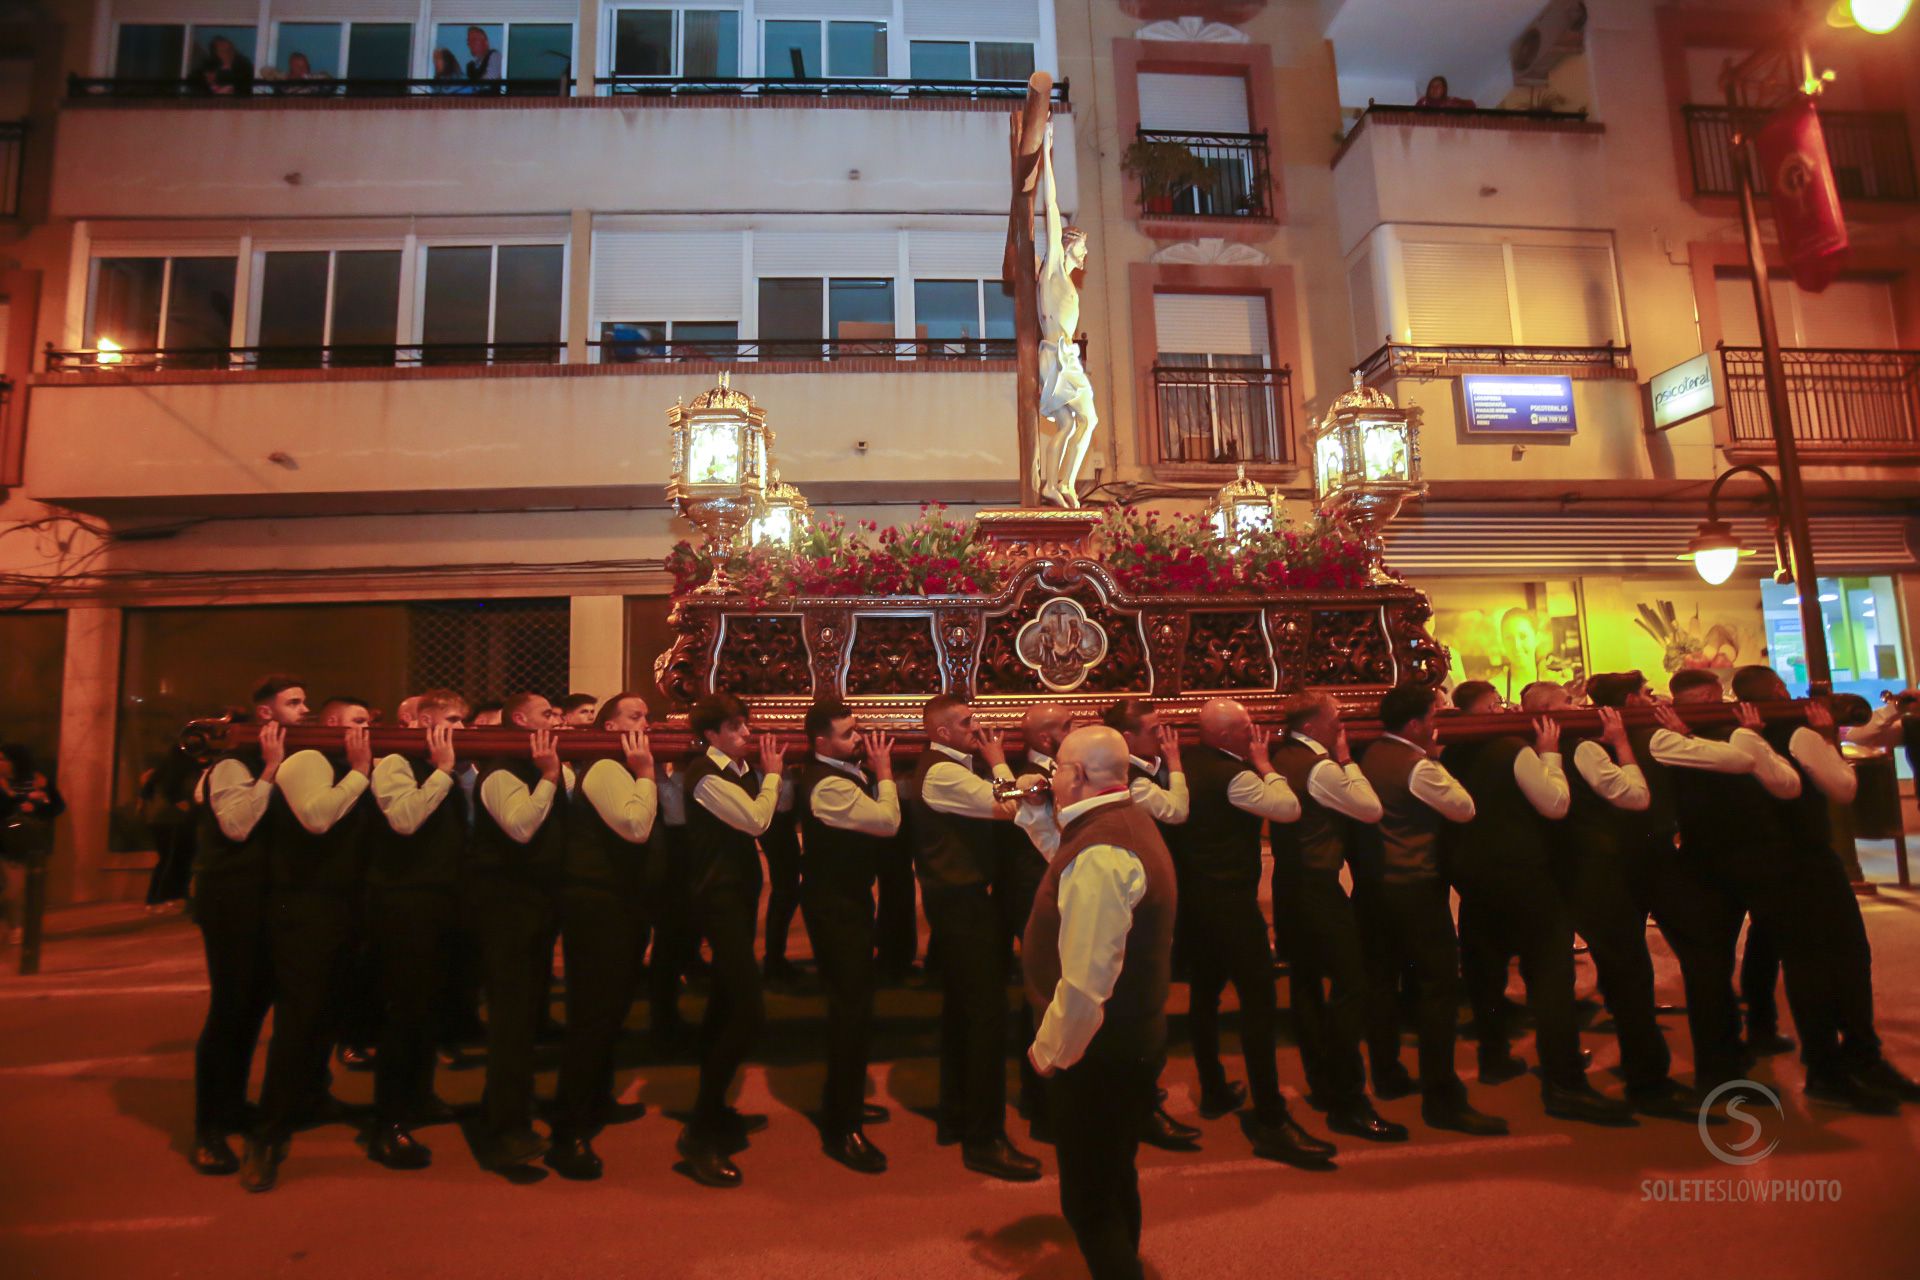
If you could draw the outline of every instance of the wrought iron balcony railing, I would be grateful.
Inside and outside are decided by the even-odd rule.
[[[1292,438],[1290,369],[1156,364],[1152,371],[1158,409],[1160,461],[1189,464],[1283,463],[1290,460]]]
[[[1632,372],[1631,347],[1610,344],[1596,347],[1503,345],[1415,345],[1389,341],[1354,366],[1370,383],[1384,377],[1429,374],[1448,367],[1472,366],[1538,372],[1559,372],[1579,376],[1626,376]]]
[[[733,97],[812,97],[913,99],[1022,100],[1027,88],[1025,81],[856,79],[736,78],[679,78],[617,75],[597,78],[594,83],[605,93],[618,97],[674,98]],[[1053,86],[1052,101],[1065,106],[1070,102],[1068,81],[1060,80]]]
[[[640,339],[607,338],[589,344],[598,363],[740,363],[783,360],[892,359],[902,361],[1004,361],[1016,358],[1014,339],[762,339],[727,341],[697,340],[659,342]]]
[[[1841,453],[1869,459],[1877,455],[1920,453],[1920,351],[1788,348],[1782,352],[1792,430],[1796,444],[1807,453]],[[1774,447],[1764,382],[1760,348],[1720,347],[1728,415],[1730,448],[1766,452]]]
[[[1214,218],[1272,218],[1272,186],[1267,133],[1245,134],[1176,132],[1141,129],[1137,135],[1140,144],[1163,144],[1184,150],[1198,162],[1199,171],[1188,181],[1159,182],[1150,178],[1140,183],[1140,209],[1143,215]]]
[[[68,76],[69,99],[85,102],[99,98],[140,100],[191,99],[215,104],[270,99],[317,101],[346,98],[439,97],[567,97],[573,93],[571,78],[547,77],[471,81],[463,79],[375,79],[363,78],[287,80],[255,78],[247,88],[216,94],[200,79],[89,77]]]
[[[460,365],[555,364],[564,362],[565,343],[484,343],[385,344],[122,349],[118,348],[61,350],[46,348],[47,372],[139,372],[163,370],[245,371],[278,369],[393,368]]]
[[[1914,201],[1920,198],[1907,121],[1901,113],[1822,111],[1820,118],[1837,187],[1843,199],[1861,201]],[[1756,127],[1766,118],[1764,112],[1691,104],[1682,107],[1688,140],[1694,194],[1701,196],[1735,196],[1738,192],[1734,137],[1739,128]],[[1757,195],[1767,195],[1765,175],[1756,175]]]

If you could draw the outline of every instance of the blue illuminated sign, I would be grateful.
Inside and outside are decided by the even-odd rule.
[[[1573,434],[1577,428],[1571,378],[1559,376],[1493,375],[1468,375],[1460,378],[1465,409],[1465,429],[1470,432],[1516,434]]]

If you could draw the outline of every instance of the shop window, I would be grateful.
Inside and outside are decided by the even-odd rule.
[[[1432,631],[1450,652],[1449,684],[1476,679],[1491,683],[1503,699],[1517,703],[1527,685],[1543,679],[1571,685],[1584,681],[1589,671],[1582,632],[1578,593],[1572,580],[1529,581],[1450,579],[1431,583],[1435,612]]]
[[[1908,681],[1894,578],[1888,576],[1818,578],[1818,602],[1825,627],[1834,691],[1858,694],[1877,708],[1882,692],[1904,690]],[[1761,590],[1766,642],[1765,661],[1776,670],[1796,698],[1807,694],[1804,635],[1800,613],[1799,588],[1763,580]]]

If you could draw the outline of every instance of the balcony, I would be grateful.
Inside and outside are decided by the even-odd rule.
[[[1874,202],[1911,202],[1920,198],[1906,117],[1898,113],[1821,111],[1820,116],[1837,188],[1843,200]],[[1693,191],[1696,197],[1735,197],[1739,193],[1734,137],[1741,129],[1758,127],[1765,113],[1719,106],[1683,105]],[[1757,195],[1767,195],[1764,175],[1756,176]]]
[[[1138,173],[1139,211],[1143,218],[1270,220],[1272,184],[1267,133],[1239,134],[1172,132],[1141,129],[1128,155],[1144,157],[1147,167]]]
[[[1152,371],[1158,426],[1158,462],[1174,466],[1285,465],[1291,463],[1293,434],[1291,369],[1156,365]]]
[[[175,372],[236,372],[278,370],[379,369],[508,364],[558,364],[564,362],[565,343],[434,344],[342,344],[326,346],[167,348],[132,349],[117,347],[59,350],[47,346],[45,367],[49,373],[109,375]]]
[[[1595,347],[1505,345],[1419,345],[1388,342],[1354,366],[1371,385],[1390,377],[1450,377],[1465,373],[1520,373],[1555,374],[1580,379],[1635,378],[1630,348],[1611,344]]]
[[[724,368],[749,367],[766,362],[823,361],[828,363],[854,361],[890,362],[961,361],[979,363],[1002,363],[1012,369],[1016,354],[1014,339],[768,339],[764,340],[660,342],[620,337],[589,343],[596,364],[696,364]],[[1086,343],[1080,343],[1083,363],[1086,357]]]
[[[331,514],[647,507],[660,505],[669,471],[664,409],[710,388],[721,359],[606,360],[601,363],[517,363],[496,349],[492,365],[434,363],[449,351],[398,347],[415,367],[372,367],[341,360],[338,350],[218,352],[224,363],[183,365],[162,352],[151,366],[84,365],[64,357],[34,380],[27,426],[26,488],[32,497],[106,515]],[[763,404],[777,433],[780,468],[817,503],[854,504],[906,494],[957,503],[1016,500],[1015,369],[1012,359],[920,359],[917,352],[810,359],[737,356],[733,381]]]
[[[573,84],[569,78],[467,80],[335,78],[287,80],[256,79],[242,92],[213,94],[200,79],[101,77],[68,76],[69,102],[92,105],[175,100],[220,107],[244,106],[259,103],[323,103],[351,99],[415,98],[448,100],[532,97],[557,98],[572,96]]]
[[[1920,459],[1920,351],[1786,349],[1782,352],[1793,437],[1804,458],[1867,462]],[[1771,457],[1774,445],[1764,383],[1761,349],[1720,347],[1727,407],[1728,453]]]

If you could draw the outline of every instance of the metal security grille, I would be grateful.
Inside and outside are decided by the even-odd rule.
[[[498,700],[516,692],[531,691],[557,698],[568,691],[570,664],[570,602],[564,598],[548,600],[497,600],[414,603],[409,605],[409,688],[449,687],[460,691],[475,703]]]

